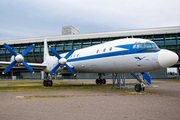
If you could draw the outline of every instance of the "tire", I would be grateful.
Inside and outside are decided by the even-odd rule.
[[[45,80],[43,80],[43,86],[45,86]]]
[[[44,87],[48,87],[48,82],[49,81],[45,80],[43,82]]]
[[[103,81],[101,78],[99,81],[100,85],[104,82]]]
[[[104,84],[106,84],[106,80],[104,78],[102,82]]]
[[[52,80],[48,80],[48,86],[51,87],[53,86],[53,81]]]
[[[98,86],[99,83],[99,79],[96,79],[96,83]]]
[[[145,89],[145,87],[143,87],[143,92]]]
[[[136,84],[134,88],[136,92],[140,92],[141,90],[141,84]]]

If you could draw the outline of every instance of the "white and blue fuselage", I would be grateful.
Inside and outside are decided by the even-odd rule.
[[[161,49],[152,41],[144,39],[130,38],[126,39],[121,39],[108,42],[81,49],[77,50],[67,59],[67,63],[75,72],[84,73],[131,73],[146,72],[158,70],[166,68],[171,66],[175,64],[178,60],[179,59],[177,54],[169,50]],[[58,63],[58,59],[54,56],[48,56],[45,60],[43,64],[47,64],[47,68],[43,71],[47,72],[50,72]],[[64,65],[61,65],[57,70],[56,72],[66,73],[70,73],[69,72],[65,67]],[[59,56],[63,57],[68,53],[65,53]]]

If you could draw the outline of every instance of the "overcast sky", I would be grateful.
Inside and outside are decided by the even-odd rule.
[[[176,26],[180,26],[180,0],[0,0],[0,40],[12,39],[23,38],[35,37],[46,36],[52,36],[61,35],[61,31],[63,26],[72,26],[79,29],[78,30],[82,33],[102,32],[109,31],[114,31],[134,29],[151,28],[161,27]]]

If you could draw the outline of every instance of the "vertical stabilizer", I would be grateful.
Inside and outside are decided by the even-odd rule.
[[[48,46],[47,43],[47,39],[45,37],[44,42],[44,61],[46,61],[46,60],[49,56]]]

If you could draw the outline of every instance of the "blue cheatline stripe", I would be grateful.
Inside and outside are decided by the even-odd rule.
[[[124,55],[134,54],[145,53],[155,53],[160,51],[161,50],[155,51],[146,51],[140,52],[129,50],[131,51],[127,50],[123,50],[125,51],[118,51],[107,53],[93,55],[82,57],[75,58],[71,59],[68,59],[67,62],[72,62],[86,60],[95,59],[99,58],[103,58],[115,56]]]

